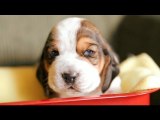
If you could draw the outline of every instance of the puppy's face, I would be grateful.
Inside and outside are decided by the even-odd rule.
[[[84,19],[78,18],[68,18],[58,23],[52,30],[49,35],[45,45],[37,72],[37,76],[39,80],[44,88],[45,92],[48,97],[67,97],[84,96],[95,95],[100,94],[108,89],[111,81],[118,73],[117,63],[115,58],[111,49],[104,41],[100,33],[96,27],[90,22]],[[115,74],[111,73],[115,72]]]

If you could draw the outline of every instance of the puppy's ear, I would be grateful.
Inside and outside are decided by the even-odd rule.
[[[45,69],[44,64],[42,57],[41,56],[40,62],[37,69],[36,74],[37,77],[42,86],[45,86],[43,85],[47,83],[47,73]],[[43,55],[42,54],[42,56],[43,56]]]
[[[43,87],[44,85],[45,84],[46,84],[48,80],[47,81],[48,77],[47,79],[48,74],[45,68],[45,62],[44,64],[46,57],[48,44],[49,44],[51,33],[49,34],[43,49],[42,52],[42,53],[39,63],[37,70],[37,71],[36,75],[38,79],[42,85]]]
[[[45,94],[48,98],[51,98],[57,96],[57,94],[49,87],[48,82],[48,73],[45,67],[45,60],[47,60],[47,56],[48,52],[47,54],[47,49],[50,44],[51,38],[51,32],[48,37],[42,53],[39,63],[36,73],[36,75],[38,79],[44,90]]]
[[[45,71],[45,67],[44,62],[42,58],[43,58],[43,53],[42,56],[40,60],[40,64],[38,66],[36,74],[37,77],[44,90],[45,95],[49,98],[55,97],[58,95],[49,87],[48,82],[48,74],[46,70]]]
[[[103,48],[103,52],[105,56],[105,63],[103,69],[101,73],[101,78],[103,81],[102,90],[103,94],[109,87],[112,81],[119,73],[119,69],[118,65],[119,63],[118,58],[116,54],[114,52],[109,46],[105,45]]]

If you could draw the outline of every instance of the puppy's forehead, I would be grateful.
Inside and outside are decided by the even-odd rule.
[[[81,18],[70,18],[66,19],[58,23],[56,27],[57,37],[58,42],[59,40],[59,47],[61,53],[62,51],[62,53],[67,51],[70,52],[75,52],[76,46],[77,33],[81,26],[81,22],[84,20]]]
[[[91,38],[91,40],[94,40],[99,43],[101,42],[100,39],[101,41],[99,34],[100,36],[100,31],[97,29],[95,25],[86,19],[82,18],[78,18],[74,17],[72,18],[68,18],[61,21],[56,25],[52,31],[52,35],[53,35],[55,40],[58,41],[58,48],[60,53],[62,54],[68,52],[72,53],[76,53],[77,42],[80,38],[87,37]]]

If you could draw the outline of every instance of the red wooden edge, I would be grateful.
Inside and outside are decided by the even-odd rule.
[[[57,103],[61,103],[61,104],[70,102],[70,103],[78,101],[92,100],[95,101],[93,100],[109,99],[120,99],[125,98],[136,97],[148,94],[150,94],[156,91],[160,90],[160,88],[155,88],[157,89],[151,89],[140,91],[139,91],[132,93],[115,94],[104,94],[100,96],[84,97],[80,97],[64,98],[56,98],[41,100],[26,101],[12,102],[8,102],[0,103],[0,105],[41,105],[50,104],[54,105],[55,102],[55,104]]]

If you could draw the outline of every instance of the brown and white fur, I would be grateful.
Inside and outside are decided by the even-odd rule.
[[[68,18],[63,20],[56,25],[51,31],[49,35],[45,45],[43,51],[37,71],[37,77],[44,89],[45,93],[49,98],[56,97],[64,98],[65,97],[90,96],[95,95],[100,95],[106,91],[109,87],[112,81],[119,73],[118,63],[118,59],[116,58],[115,54],[106,41],[105,41],[100,32],[96,27],[96,26],[86,19],[73,17],[74,18]]]

